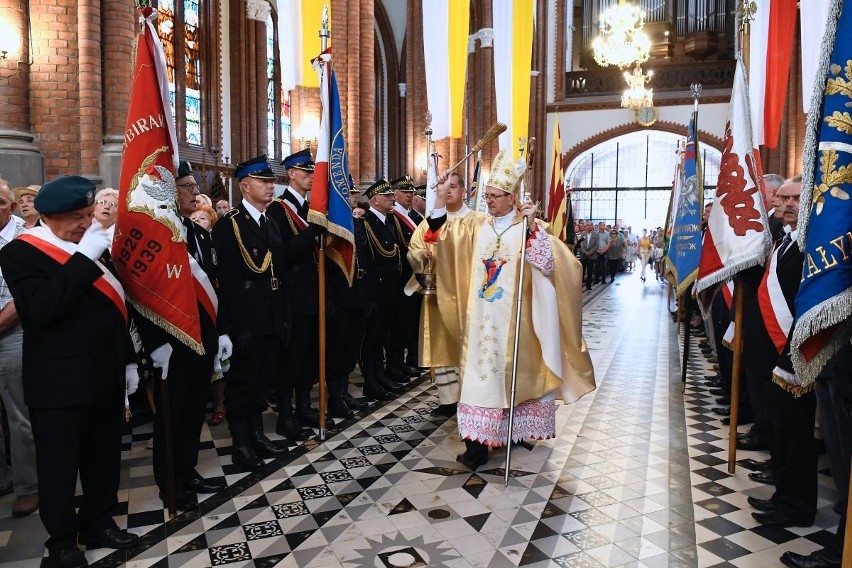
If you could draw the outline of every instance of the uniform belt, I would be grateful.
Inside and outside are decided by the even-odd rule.
[[[362,279],[366,277],[366,269],[357,269],[355,273],[356,280],[357,279]]]
[[[242,289],[277,289],[277,278],[274,287],[271,283],[272,279],[266,278],[265,279],[249,280],[242,280]]]

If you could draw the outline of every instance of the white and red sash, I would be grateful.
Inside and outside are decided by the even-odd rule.
[[[197,299],[214,324],[217,322],[218,304],[218,299],[212,284],[207,274],[193,256],[189,254],[189,264],[193,278],[193,282]]]
[[[416,226],[413,221],[407,215],[402,213],[395,206],[392,211],[398,219],[406,224],[412,232],[416,230]]]
[[[299,229],[301,231],[306,229],[308,225],[304,219],[300,217],[294,204],[289,201],[285,199],[280,199],[279,201],[284,208],[286,214],[288,214],[291,219]]]
[[[110,300],[122,315],[126,323],[130,320],[125,303],[125,297],[123,287],[115,276],[100,262],[96,260],[95,264],[100,268],[103,274],[93,282],[93,286]],[[64,265],[71,257],[72,253],[49,240],[49,236],[35,228],[17,237],[33,246],[46,255],[60,264]]]
[[[783,352],[793,321],[793,317],[778,279],[776,270],[780,248],[773,253],[758,290],[758,302],[766,329],[775,346],[779,353]]]

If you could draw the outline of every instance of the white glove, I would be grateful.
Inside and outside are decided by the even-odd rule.
[[[111,245],[112,240],[109,232],[103,228],[99,222],[93,221],[92,225],[86,230],[77,247],[77,251],[81,253],[92,260],[97,260]]]
[[[140,379],[138,372],[137,364],[128,364],[125,371],[126,389],[126,395],[128,396],[133,394],[137,391]]]
[[[232,354],[233,350],[233,345],[228,335],[224,334],[219,336],[218,341],[218,360],[223,361],[229,359]]]
[[[156,349],[150,354],[153,366],[162,370],[162,380],[166,379],[168,374],[169,360],[173,349],[170,344],[166,343]]]

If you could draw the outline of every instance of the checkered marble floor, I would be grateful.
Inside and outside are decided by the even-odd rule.
[[[558,407],[556,439],[513,448],[509,487],[502,485],[505,450],[492,451],[489,463],[474,474],[454,460],[463,449],[453,419],[433,419],[429,413],[438,403],[432,386],[422,379],[397,399],[333,426],[324,442],[314,438],[294,448],[287,459],[269,460],[262,471],[246,474],[235,471],[230,461],[227,426],[204,427],[198,470],[206,477],[225,478],[229,487],[218,495],[202,496],[198,509],[167,522],[150,469],[151,452],[144,448],[151,426],[140,427],[126,436],[117,522],[144,536],[139,545],[130,551],[92,550],[85,555],[96,566],[164,567],[169,566],[297,566],[301,567],[422,566],[474,567],[533,566],[706,566],[728,561],[735,566],[771,566],[783,550],[812,551],[836,517],[829,512],[833,500],[828,480],[821,495],[820,528],[772,533],[755,528],[744,500],[747,494],[769,495],[765,489],[752,486],[741,467],[734,478],[726,475],[722,461],[726,445],[719,423],[707,415],[711,401],[700,381],[712,368],[696,345],[689,363],[689,386],[681,395],[678,340],[667,311],[665,289],[654,281],[642,285],[635,273],[584,293],[584,332],[595,366],[599,389],[574,404]],[[0,564],[16,568],[40,565],[45,535],[37,516],[11,519],[11,497],[0,498]],[[267,431],[274,431],[274,415],[266,413]]]

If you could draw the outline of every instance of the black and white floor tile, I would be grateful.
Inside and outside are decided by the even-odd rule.
[[[132,551],[92,550],[85,554],[93,565],[141,568],[216,566],[380,567],[411,566],[483,567],[537,566],[588,567],[611,566],[776,566],[782,551],[811,552],[838,520],[831,509],[836,495],[827,476],[821,475],[820,510],[815,528],[767,531],[751,519],[746,495],[769,496],[768,490],[749,481],[741,467],[733,477],[726,472],[727,435],[717,420],[709,414],[712,399],[702,381],[714,371],[695,341],[688,367],[689,377],[685,395],[681,391],[678,338],[669,316],[665,288],[651,280],[643,285],[635,273],[620,276],[614,285],[599,285],[584,294],[584,332],[596,369],[599,389],[574,404],[558,407],[556,439],[513,448],[509,487],[503,485],[505,450],[492,451],[489,463],[474,474],[454,460],[464,448],[457,436],[455,419],[431,418],[437,399],[428,379],[421,379],[397,399],[330,428],[324,443],[314,438],[294,448],[287,459],[270,460],[262,471],[245,475],[231,466],[227,424],[204,429],[198,469],[206,477],[225,478],[229,488],[218,494],[201,497],[199,508],[167,522],[150,469],[151,452],[145,449],[151,425],[141,427],[126,436],[117,522],[144,536]],[[45,535],[37,516],[14,520],[10,514],[12,497],[0,497],[0,564],[10,568],[38,567],[42,560]],[[267,431],[274,431],[274,415],[266,413]]]

